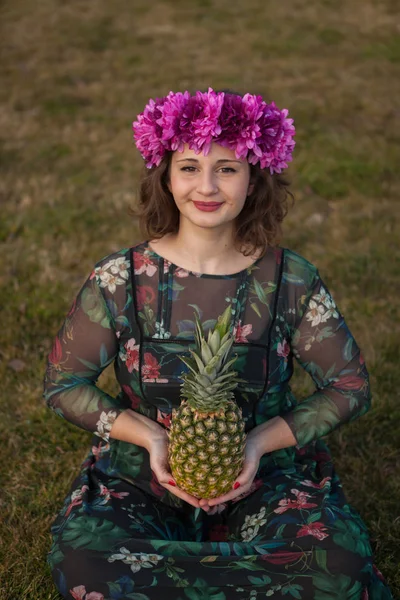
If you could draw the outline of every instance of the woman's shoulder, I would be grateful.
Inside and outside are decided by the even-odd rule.
[[[318,269],[315,264],[303,256],[291,249],[285,247],[279,246],[282,251],[283,259],[283,280],[289,283],[302,283],[307,286],[314,283],[318,275]]]
[[[139,242],[131,246],[122,248],[106,255],[96,261],[95,265],[95,269],[113,270],[117,267],[124,267],[129,271],[130,265],[130,261],[131,255],[134,250],[140,250],[145,248],[146,242]]]

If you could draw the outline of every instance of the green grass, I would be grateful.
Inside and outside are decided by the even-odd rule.
[[[397,99],[400,91],[398,35],[394,0],[356,2],[301,0],[289,4],[280,1],[180,0],[85,2],[6,0],[2,5],[2,61],[0,157],[2,176],[0,182],[0,303],[2,316],[0,334],[0,393],[2,458],[1,463],[0,600],[59,600],[44,560],[49,546],[49,527],[86,452],[90,436],[56,417],[44,405],[41,397],[45,360],[52,340],[78,290],[97,259],[141,239],[135,222],[127,218],[128,206],[133,203],[142,161],[132,145],[131,123],[149,97],[163,95],[171,89],[231,88],[259,93],[289,110],[297,125],[297,146],[290,172],[297,201],[285,224],[283,243],[317,264],[364,352],[372,380],[375,407],[365,417],[330,436],[329,444],[350,502],[360,511],[370,530],[378,565],[392,586],[394,597],[400,597],[400,498],[399,317],[399,165],[400,160]],[[310,382],[299,371],[295,378],[295,390],[301,397],[311,391]],[[99,381],[110,394],[117,391],[109,368]],[[15,359],[23,360],[24,370],[15,373],[8,364]]]

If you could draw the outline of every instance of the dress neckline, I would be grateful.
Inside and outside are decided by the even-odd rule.
[[[239,271],[234,273],[228,274],[219,274],[203,273],[187,269],[172,262],[155,251],[150,245],[148,240],[144,242],[145,248],[150,254],[159,259],[162,259],[163,261],[177,270],[181,270],[185,271],[191,275],[198,277],[207,278],[236,278],[241,276],[258,265],[264,257],[262,256],[260,257],[250,265]]]

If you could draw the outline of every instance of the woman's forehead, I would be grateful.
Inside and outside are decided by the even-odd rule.
[[[175,162],[187,159],[195,160],[200,163],[203,162],[215,162],[219,160],[234,160],[237,162],[246,162],[246,160],[237,158],[234,150],[222,146],[214,142],[213,141],[209,152],[206,157],[203,153],[196,154],[194,150],[190,149],[188,144],[185,144],[182,152],[178,151],[178,150],[173,153],[173,158]]]

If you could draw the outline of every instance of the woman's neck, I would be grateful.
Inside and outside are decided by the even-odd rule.
[[[194,272],[213,274],[229,274],[245,268],[255,261],[256,257],[245,256],[235,248],[232,233],[232,229],[223,231],[216,229],[197,228],[195,232],[181,225],[177,234],[168,234],[159,240],[149,242],[156,252],[171,262]]]

